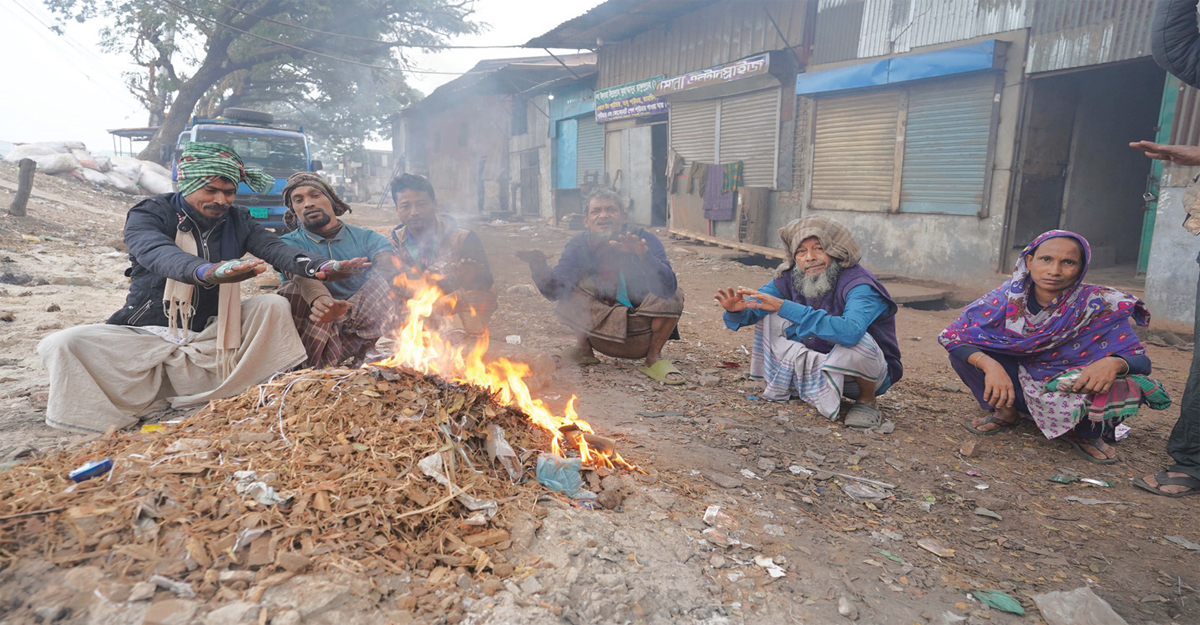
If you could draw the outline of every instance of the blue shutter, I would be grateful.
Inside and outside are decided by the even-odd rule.
[[[994,113],[998,106],[997,78],[993,73],[975,77],[915,85],[910,88],[905,131],[900,202],[901,212],[938,213],[972,215],[981,213],[986,193]]]
[[[555,141],[556,154],[555,159],[555,172],[554,176],[555,188],[576,188],[576,169],[577,121],[572,118],[558,121],[557,134]]]

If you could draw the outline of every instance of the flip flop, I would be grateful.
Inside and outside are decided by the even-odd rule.
[[[1092,438],[1076,440],[1068,436],[1062,438],[1074,448],[1078,455],[1084,459],[1092,463],[1106,465],[1116,464],[1120,458],[1109,458],[1103,459],[1097,458],[1083,450],[1082,445],[1086,444],[1100,450],[1100,446],[1088,441],[1100,441],[1102,445],[1104,441],[1100,438]]]
[[[878,409],[874,407],[859,403],[855,403],[850,409],[847,414],[844,421],[845,425],[849,427],[860,428],[872,428],[881,425],[883,421],[882,416]]]
[[[972,426],[969,422],[963,424],[964,428],[972,433],[983,436],[990,436],[998,433],[1004,430],[1014,428],[1018,426],[1020,422],[1019,418],[1015,421],[1011,422],[998,418],[994,412],[987,414],[985,423],[980,425],[996,424],[999,426],[989,431],[980,430]]]
[[[1187,486],[1189,490],[1176,493],[1169,493],[1162,491],[1158,488],[1152,487],[1142,478],[1136,478],[1132,481],[1134,486],[1155,494],[1166,497],[1177,498],[1196,494],[1200,492],[1200,480],[1190,476],[1178,477],[1168,477],[1168,471],[1164,470],[1152,476],[1159,486],[1169,485],[1174,486]]]
[[[682,377],[682,373],[677,369],[673,363],[666,359],[661,359],[649,367],[643,366],[638,367],[638,371],[657,381],[667,385],[681,385],[685,383],[685,379],[671,379],[667,376],[672,373],[678,374]]]

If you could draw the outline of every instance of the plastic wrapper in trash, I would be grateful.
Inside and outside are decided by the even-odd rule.
[[[498,503],[491,499],[478,499],[460,491],[456,497],[460,504],[475,512],[462,522],[468,525],[484,525],[498,513]],[[455,491],[460,490],[453,486],[445,474],[445,455],[451,452],[439,452],[426,457],[417,463],[424,475]]]
[[[285,497],[276,492],[274,488],[259,480],[256,471],[236,471],[233,477],[239,481],[235,485],[235,491],[240,495],[244,495],[253,499],[261,505],[268,506],[291,501],[291,496]]]
[[[540,484],[551,490],[573,496],[582,489],[583,479],[581,474],[582,466],[582,459],[578,458],[567,459],[551,454],[543,454],[538,457],[536,468],[536,478]]]
[[[1121,441],[1128,437],[1131,431],[1130,427],[1124,424],[1118,424],[1114,430],[1114,439],[1117,441]]]
[[[515,451],[507,441],[504,429],[495,423],[488,426],[488,438],[486,446],[490,461],[494,462],[498,460],[507,471],[510,477],[514,482],[520,478],[522,474],[521,464]]]
[[[106,473],[112,469],[113,463],[109,457],[105,459],[88,463],[83,465],[70,473],[68,477],[76,483],[88,480]]]

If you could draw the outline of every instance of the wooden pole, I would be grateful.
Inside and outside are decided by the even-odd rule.
[[[26,206],[32,190],[37,165],[35,160],[30,159],[20,159],[19,166],[18,188],[13,201],[8,210],[9,215],[17,217],[22,217],[26,216]]]

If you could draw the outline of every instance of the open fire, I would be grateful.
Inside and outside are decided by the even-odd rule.
[[[525,380],[531,373],[528,365],[500,358],[484,362],[489,340],[486,331],[471,345],[461,345],[447,339],[437,326],[442,311],[455,309],[457,303],[454,296],[444,294],[435,281],[442,277],[428,274],[414,277],[401,273],[395,280],[394,285],[413,294],[407,301],[406,315],[395,338],[395,355],[371,366],[406,367],[421,373],[435,375],[457,382],[473,384],[491,390],[499,402],[519,408],[538,426],[546,430],[552,437],[552,454],[563,455],[563,449],[576,449],[585,465],[638,469],[621,458],[611,440],[597,435],[587,422],[579,418],[574,408],[576,397],[572,394],[562,415],[556,415],[542,400],[533,398]],[[467,313],[473,317],[476,311],[471,307]]]

